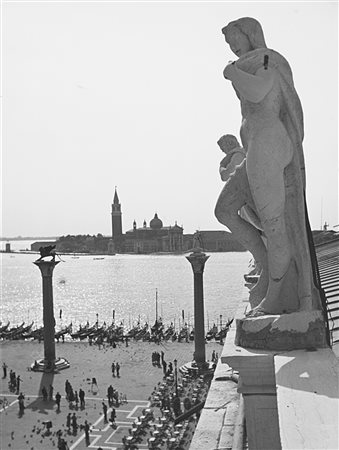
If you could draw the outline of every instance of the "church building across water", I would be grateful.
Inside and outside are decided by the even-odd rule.
[[[171,226],[164,226],[162,221],[156,213],[148,225],[145,220],[142,227],[137,227],[136,221],[133,222],[133,228],[123,234],[122,229],[122,214],[121,207],[116,188],[115,190],[111,213],[112,219],[112,238],[114,245],[115,251],[119,253],[156,253],[163,252],[180,253],[184,251],[183,228],[175,224]]]
[[[112,227],[112,238],[108,245],[108,253],[119,253],[146,254],[149,253],[181,253],[190,251],[193,246],[193,234],[183,234],[183,228],[175,223],[174,225],[164,226],[162,221],[156,212],[148,226],[144,219],[142,227],[138,227],[136,221],[133,222],[133,228],[123,233],[122,227],[122,214],[121,207],[116,188],[115,190],[111,211]],[[233,238],[232,234],[226,231],[212,230],[214,231],[199,231],[199,236],[202,241],[204,250],[213,252],[236,251],[244,251],[244,248]]]

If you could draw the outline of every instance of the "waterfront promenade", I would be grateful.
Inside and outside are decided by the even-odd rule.
[[[153,351],[164,352],[164,359],[168,363],[177,359],[178,367],[193,358],[194,343],[165,342],[160,344],[130,341],[129,347],[119,343],[116,349],[108,346],[100,347],[82,342],[68,342],[56,344],[56,356],[65,358],[70,362],[71,367],[56,374],[43,374],[27,370],[31,363],[43,355],[43,343],[33,342],[0,342],[1,366],[4,361],[8,367],[7,379],[1,379],[0,400],[6,398],[9,404],[7,408],[0,407],[1,435],[1,449],[22,450],[48,450],[57,448],[57,437],[55,433],[60,429],[70,449],[78,450],[86,448],[101,448],[110,450],[123,448],[121,442],[122,436],[128,436],[128,429],[141,413],[149,404],[148,400],[155,386],[163,380],[162,368],[153,366],[151,359]],[[117,429],[113,430],[109,424],[104,424],[103,417],[102,400],[107,404],[107,389],[110,384],[121,393],[126,394],[128,402],[116,408],[117,415],[116,419]],[[65,382],[67,378],[75,391],[81,388],[85,391],[85,409],[70,409],[65,397]],[[86,419],[92,427],[90,434],[90,444],[86,447],[84,431],[79,429],[76,435],[67,433],[66,418],[69,412],[76,413],[78,425],[83,425]],[[10,368],[21,377],[20,391],[25,394],[25,408],[23,416],[19,418],[18,395],[9,390],[8,385]],[[40,391],[44,385],[48,391],[49,384],[53,385],[55,395],[58,391],[62,396],[59,414],[55,402],[43,401]],[[210,361],[213,350],[221,354],[222,346],[215,342],[206,344],[206,356]],[[111,367],[112,362],[120,362],[120,378],[112,376]],[[51,435],[43,436],[46,430],[42,422],[52,421]],[[94,376],[97,380],[98,388],[91,389],[91,381]],[[147,449],[146,440],[137,447]],[[159,408],[154,408],[156,414],[160,414]]]

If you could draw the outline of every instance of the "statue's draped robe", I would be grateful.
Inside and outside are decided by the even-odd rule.
[[[300,300],[311,295],[312,299],[309,309],[321,309],[319,294],[313,285],[312,268],[306,228],[306,216],[304,199],[305,191],[305,168],[302,141],[304,136],[303,123],[303,114],[301,104],[294,86],[292,74],[289,64],[282,55],[268,48],[260,48],[249,52],[239,58],[236,62],[236,66],[245,72],[255,75],[258,69],[263,66],[265,54],[269,56],[268,66],[275,69],[279,77],[280,91],[280,119],[285,127],[293,146],[293,156],[291,161],[284,171],[285,189],[285,218],[292,256],[289,270],[280,295],[282,299],[281,304],[290,311],[300,309]]]

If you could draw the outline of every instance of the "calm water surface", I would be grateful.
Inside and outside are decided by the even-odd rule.
[[[111,321],[115,309],[115,320],[124,321],[126,326],[132,325],[140,318],[141,322],[153,322],[155,318],[155,291],[158,290],[158,313],[167,322],[175,321],[176,327],[182,319],[182,309],[186,320],[193,324],[193,272],[190,264],[183,255],[123,255],[105,256],[98,261],[91,256],[82,256],[77,258],[62,256],[63,261],[56,266],[53,277],[54,305],[57,328],[70,322],[76,323],[95,322],[98,313],[99,323]],[[36,324],[42,324],[42,278],[39,270],[33,263],[38,255],[20,254],[1,254],[1,299],[0,320],[5,321],[10,320],[12,325],[34,320]],[[220,321],[220,314],[224,320],[233,316],[240,300],[247,296],[247,290],[244,286],[243,274],[248,271],[249,253],[211,253],[205,267],[204,278],[205,321],[207,326]],[[31,248],[24,243],[12,243],[12,249]],[[59,319],[59,310],[62,309],[62,320]]]

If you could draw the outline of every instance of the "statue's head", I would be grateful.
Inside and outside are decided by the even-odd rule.
[[[237,139],[234,135],[228,134],[224,135],[217,141],[217,143],[222,151],[227,154],[230,151],[235,148],[240,147],[240,145]]]
[[[224,35],[226,41],[230,46],[231,50],[238,56],[258,48],[266,48],[266,45],[262,28],[259,22],[255,19],[249,17],[245,17],[231,22],[221,30]]]

